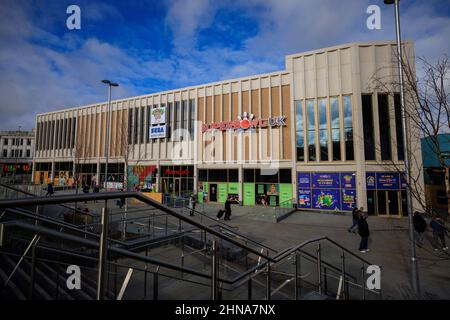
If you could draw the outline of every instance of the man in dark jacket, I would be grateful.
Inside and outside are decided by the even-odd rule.
[[[423,240],[427,226],[427,224],[425,220],[417,210],[415,213],[414,211],[413,221],[413,225],[415,230],[416,238],[417,243],[420,248],[423,244]]]
[[[370,234],[369,227],[366,220],[367,218],[362,211],[360,213],[358,221],[358,232],[361,238],[359,249],[360,253],[365,253],[370,251],[368,248],[368,239]]]
[[[434,215],[430,224],[430,226],[433,232],[433,242],[434,250],[437,251],[439,246],[439,239],[440,241],[442,246],[442,250],[448,250],[448,247],[446,246],[445,237],[447,231],[440,216],[438,215]]]
[[[225,215],[224,220],[230,220],[231,214],[231,204],[230,197],[227,197],[227,199],[225,203]]]
[[[355,233],[355,227],[359,226],[358,225],[359,213],[360,212],[358,208],[355,205],[355,207],[352,211],[352,223],[351,227],[348,230],[348,232],[352,232]]]

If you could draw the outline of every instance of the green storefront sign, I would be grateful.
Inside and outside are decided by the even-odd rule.
[[[243,194],[243,204],[246,205],[255,205],[255,184],[251,183],[244,183]]]
[[[199,203],[203,203],[204,196],[207,196],[208,187],[208,183],[207,182],[203,182],[203,188],[201,188],[199,187],[197,195],[197,202]]]
[[[264,191],[264,185],[262,184],[258,184],[258,194],[262,194],[266,193]]]
[[[276,196],[269,196],[269,205],[271,206],[275,206],[277,205]]]
[[[239,183],[228,183],[228,194],[237,194],[235,195],[239,194]]]
[[[279,199],[280,207],[292,207],[292,185],[290,184],[281,184],[279,185],[280,195],[279,193],[280,198]]]
[[[226,200],[228,195],[227,190],[227,183],[219,183],[218,186],[218,202],[221,203],[225,203]]]

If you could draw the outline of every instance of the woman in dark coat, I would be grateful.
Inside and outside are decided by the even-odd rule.
[[[368,248],[368,239],[370,234],[369,227],[366,220],[367,218],[364,213],[361,212],[358,221],[358,232],[361,238],[359,249],[360,252],[363,253],[370,251]]]

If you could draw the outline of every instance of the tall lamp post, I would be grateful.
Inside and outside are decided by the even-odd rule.
[[[402,62],[403,56],[401,42],[400,19],[399,10],[399,0],[383,0],[386,5],[395,4],[396,37],[397,44],[398,66],[400,89],[401,111],[403,131],[404,157],[404,161],[406,174],[407,188],[406,186],[407,208],[409,220],[409,234],[410,240],[411,268],[412,286],[417,298],[420,297],[420,292],[417,262],[415,248],[415,240],[413,224],[413,217],[412,198],[410,190],[411,182],[410,154],[408,140],[408,129],[406,117],[404,85],[403,72],[403,66]]]
[[[107,206],[107,200],[105,200],[105,206],[102,211],[102,230],[100,239],[99,252],[99,265],[98,270],[97,293],[97,300],[102,300],[105,298],[106,286],[106,269],[108,254],[108,231],[109,225],[108,218],[109,212]],[[119,85],[108,80],[102,80],[102,82],[108,85],[109,90],[108,99],[108,103],[106,136],[105,155],[106,159],[105,170],[105,189],[107,189],[107,184],[108,162],[110,142],[109,136],[110,132],[111,94],[111,88]]]
[[[114,83],[109,80],[102,80],[102,84],[103,83],[108,85],[108,109],[107,113],[106,134],[105,155],[105,175],[104,179],[105,185],[105,190],[107,190],[107,184],[108,164],[109,155],[110,143],[110,124],[111,102],[111,89],[112,87],[116,87],[120,86],[116,83]]]

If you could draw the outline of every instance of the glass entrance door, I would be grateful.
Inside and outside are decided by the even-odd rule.
[[[213,202],[217,202],[217,184],[210,184],[210,191],[209,195],[210,193],[209,201]]]
[[[377,211],[378,215],[388,215],[386,203],[387,202],[386,195],[386,191],[384,190],[378,190],[377,193]]]
[[[181,178],[174,178],[174,188],[173,192],[175,195],[180,196],[181,194]]]
[[[388,202],[388,207],[389,211],[388,214],[392,216],[393,215],[399,216],[399,208],[398,191],[394,190],[389,190],[388,192],[387,190]]]

